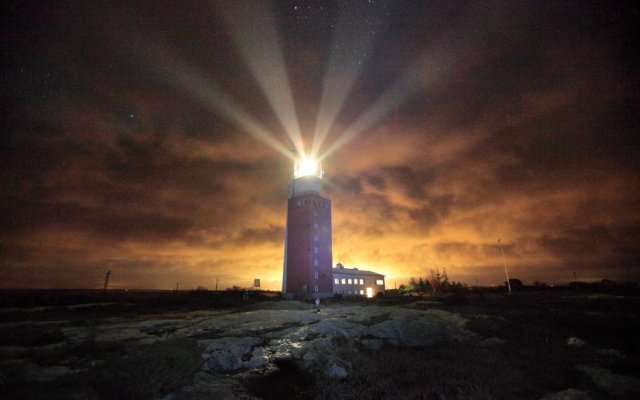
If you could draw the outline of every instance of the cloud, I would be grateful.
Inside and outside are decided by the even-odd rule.
[[[402,2],[391,6],[348,94],[326,138],[324,151],[400,79],[416,84],[404,102],[323,161],[327,191],[332,199],[334,262],[373,269],[400,283],[410,276],[426,276],[429,269],[446,267],[450,278],[470,283],[492,284],[504,281],[499,237],[512,275],[527,280],[569,280],[576,268],[584,279],[630,279],[638,275],[639,178],[637,64],[637,53],[628,38],[636,26],[622,6],[562,3],[531,6],[523,3],[505,5]],[[107,269],[114,270],[114,284],[123,287],[211,286],[219,276],[222,286],[247,286],[258,276],[267,288],[280,288],[287,189],[291,161],[238,128],[167,78],[166,69],[179,63],[191,65],[222,88],[286,148],[285,133],[239,53],[235,50],[214,6],[194,5],[198,11],[159,2],[152,11],[143,4],[123,5],[123,9],[89,4],[84,6],[59,5],[67,13],[25,3],[5,31],[12,36],[2,66],[4,87],[0,159],[0,275],[4,286],[96,287]],[[275,17],[305,145],[310,146],[330,47],[336,5],[327,2],[328,13],[317,9],[300,14],[276,4]],[[167,50],[164,70],[135,55],[145,42]]]

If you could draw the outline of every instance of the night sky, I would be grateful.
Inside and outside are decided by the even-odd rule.
[[[112,270],[112,287],[158,289],[208,287],[252,286],[253,278],[261,278],[265,289],[281,288],[287,189],[294,163],[287,155],[295,146],[322,159],[328,191],[333,203],[333,262],[387,274],[387,288],[427,274],[431,268],[446,268],[450,279],[473,285],[502,284],[504,273],[498,240],[502,242],[510,275],[528,284],[537,281],[552,283],[580,280],[638,280],[640,273],[640,85],[638,68],[639,8],[619,2],[556,1],[506,2],[396,1],[288,1],[268,2],[156,1],[4,2],[2,16],[2,131],[0,145],[0,287],[99,288],[107,270]]]

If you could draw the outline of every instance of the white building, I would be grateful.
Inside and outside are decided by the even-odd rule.
[[[345,296],[365,296],[368,298],[374,297],[379,293],[384,293],[385,289],[385,276],[371,271],[363,270],[356,268],[345,268],[342,264],[338,263],[332,270],[333,284],[333,293]]]

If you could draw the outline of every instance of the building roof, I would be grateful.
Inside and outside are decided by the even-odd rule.
[[[384,275],[374,272],[365,270],[361,270],[356,268],[346,268],[342,267],[344,268],[332,268],[332,274],[338,274],[359,275],[371,275],[380,276],[384,277]]]

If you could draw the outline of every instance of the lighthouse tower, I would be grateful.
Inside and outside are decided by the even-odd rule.
[[[289,298],[296,297],[304,298],[327,297],[333,295],[332,266],[331,205],[331,201],[322,191],[322,185],[323,173],[318,163],[311,158],[303,158],[294,163],[294,172],[289,188],[285,237],[285,246],[282,295]]]

